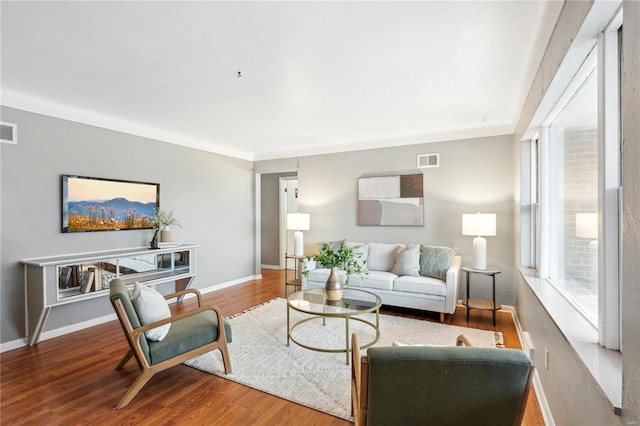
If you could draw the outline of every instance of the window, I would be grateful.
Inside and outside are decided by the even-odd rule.
[[[598,123],[598,97],[597,70],[594,69],[566,106],[550,124],[548,134],[549,185],[548,189],[549,207],[548,223],[549,227],[548,269],[548,278],[589,321],[596,325],[598,317]]]
[[[572,306],[598,330],[600,344],[610,349],[620,349],[619,295],[620,183],[620,110],[618,26],[599,34],[597,43],[537,132],[538,136],[530,141],[530,166],[531,238],[530,257],[541,278],[546,278]]]

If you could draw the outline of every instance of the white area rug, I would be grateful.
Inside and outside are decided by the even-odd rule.
[[[233,341],[229,346],[233,373],[225,376],[219,351],[214,351],[187,361],[187,365],[317,410],[348,420],[353,420],[351,413],[350,365],[346,365],[345,353],[326,353],[305,349],[292,342],[286,347],[287,335],[286,300],[278,298],[229,319],[232,327]],[[390,346],[395,341],[407,344],[431,344],[454,345],[458,334],[464,334],[477,346],[503,346],[502,333],[474,329],[380,314],[380,339],[374,346]],[[328,319],[324,327],[320,318],[297,327],[292,334],[302,343],[327,348],[342,348],[345,344],[345,319]],[[350,321],[350,333],[357,332],[362,345],[371,341],[376,334],[371,328],[357,321]],[[307,316],[291,309],[291,323]],[[375,313],[360,316],[375,324]]]

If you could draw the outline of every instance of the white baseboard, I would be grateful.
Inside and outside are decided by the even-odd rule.
[[[42,332],[39,339],[39,342],[47,340],[64,335],[102,324],[117,319],[117,315],[115,313],[100,317],[51,330]],[[3,343],[0,348],[0,353],[29,345],[27,337],[9,342]]]
[[[271,265],[261,264],[261,268],[264,269],[273,269],[278,270],[282,269],[280,265]]]
[[[546,426],[555,426],[555,422],[554,420],[540,380],[537,371],[534,371],[532,382],[544,421]],[[523,331],[514,307],[502,305],[504,310],[511,312],[519,339],[523,348],[526,352],[529,355],[533,348],[535,352],[535,348],[528,347],[528,344],[524,343],[529,340],[524,338],[524,331]]]
[[[116,313],[114,313],[97,318],[48,331],[44,331],[41,335],[39,341],[43,341],[78,331],[118,319]],[[263,275],[253,275],[250,276],[204,288],[197,288],[203,294],[230,287],[253,280],[261,279]],[[11,350],[17,349],[28,345],[28,338],[24,338],[0,344],[0,353]],[[195,297],[192,293],[184,297],[186,298]],[[173,299],[168,301],[170,303],[177,301]]]

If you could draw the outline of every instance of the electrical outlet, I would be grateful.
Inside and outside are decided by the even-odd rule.
[[[549,352],[547,348],[545,346],[545,369],[548,370],[549,368]]]

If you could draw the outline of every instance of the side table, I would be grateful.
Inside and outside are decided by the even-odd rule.
[[[291,254],[285,254],[286,261],[285,268],[285,294],[286,292],[286,286],[294,286],[294,292],[296,286],[301,288],[302,282],[301,275],[302,271],[301,267],[299,267],[302,262],[307,256],[298,256]],[[293,275],[292,279],[289,278],[291,269],[290,269],[288,264],[289,259],[294,260]]]
[[[469,311],[472,309],[487,310],[491,310],[493,315],[493,325],[496,326],[496,311],[502,308],[501,304],[496,304],[496,298],[495,294],[496,280],[495,276],[501,272],[500,270],[489,268],[482,270],[475,269],[471,267],[463,267],[461,268],[466,274],[466,301],[463,301],[463,305],[467,306],[467,322],[469,322]],[[492,300],[474,299],[469,299],[470,285],[470,274],[480,274],[490,276],[492,277]]]

